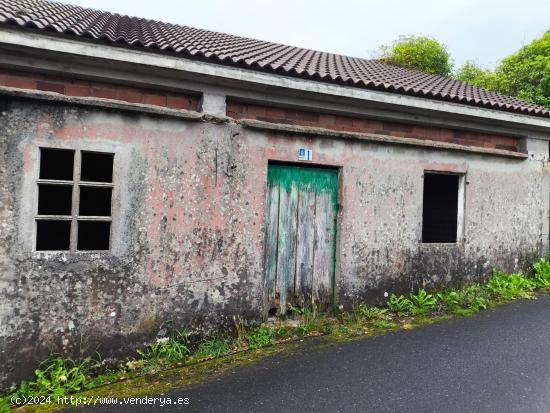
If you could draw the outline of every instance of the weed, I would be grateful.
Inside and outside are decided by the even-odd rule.
[[[424,289],[420,289],[417,294],[410,294],[410,302],[412,305],[411,310],[414,315],[424,315],[434,310],[436,306],[437,302],[436,298],[432,294],[428,294]]]
[[[7,413],[11,411],[11,395],[7,395],[3,397],[0,396],[0,413]]]
[[[474,312],[478,312],[487,308],[490,302],[490,298],[487,290],[478,284],[474,284],[463,288],[460,293],[464,303],[464,307]]]
[[[70,360],[66,360],[59,357],[51,356],[41,364],[39,369],[35,370],[35,381],[22,382],[15,395],[21,397],[45,396],[62,397],[68,394],[77,392],[84,388],[88,380],[87,371],[89,360],[85,360],[79,364],[77,364]]]
[[[493,270],[493,274],[484,287],[493,297],[508,300],[512,300],[520,298],[529,298],[532,296],[532,292],[535,288],[535,282],[519,274],[507,274],[499,271]]]
[[[450,312],[454,312],[458,311],[463,307],[464,303],[464,299],[463,295],[456,291],[452,290],[453,291],[439,293],[436,295],[437,299],[443,306],[442,310],[445,310]]]
[[[295,306],[289,303],[288,305],[288,309],[287,313],[293,315],[303,315],[304,311],[304,308],[297,306]]]
[[[412,313],[413,309],[413,305],[411,301],[403,295],[397,296],[395,294],[391,294],[387,303],[388,309],[399,316],[408,315]]]
[[[230,351],[230,347],[227,339],[213,338],[204,341],[199,344],[197,351],[193,354],[198,358],[212,357],[217,357],[226,354]]]
[[[288,313],[291,315],[297,315],[301,317],[304,321],[305,323],[309,323],[313,321],[315,319],[315,315],[314,311],[310,308],[308,307],[304,307],[294,306],[290,304],[288,306]]]
[[[278,339],[283,338],[287,336],[292,332],[292,328],[287,326],[278,326],[280,327],[276,327],[273,331],[273,337]]]
[[[545,288],[550,287],[550,261],[543,258],[537,262],[533,265],[534,271],[534,278],[533,280],[537,288]]]
[[[305,323],[296,327],[296,333],[301,336],[307,335],[308,334],[312,332],[317,330],[316,326],[314,324],[310,323]]]
[[[248,345],[250,349],[257,349],[272,344],[272,339],[274,335],[274,330],[267,327],[260,327],[253,330],[248,334],[247,339]]]
[[[235,324],[236,336],[236,343],[239,347],[242,345],[246,343],[246,329],[245,324],[243,320],[240,316],[233,316],[234,326]]]
[[[398,326],[396,323],[389,321],[381,319],[377,320],[372,321],[371,325],[373,328],[380,329],[389,329],[394,328]]]
[[[362,304],[364,305],[359,305],[357,308],[357,313],[367,320],[381,319],[387,316],[388,309],[384,309],[377,307],[372,307]]]
[[[184,332],[176,332],[170,337],[157,339],[155,343],[151,343],[143,350],[137,349],[138,354],[145,359],[150,360],[156,360],[163,359],[171,362],[182,361],[190,352],[188,346],[188,335]]]
[[[358,308],[357,308],[352,311],[348,312],[344,311],[336,315],[340,323],[348,325],[358,324],[362,322],[364,318],[359,311]]]
[[[316,326],[316,330],[320,332],[322,334],[328,335],[332,334],[332,333],[335,328],[335,319],[329,320],[331,319],[323,319],[318,322]]]

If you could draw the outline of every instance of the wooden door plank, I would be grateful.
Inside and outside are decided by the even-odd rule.
[[[298,214],[298,204],[300,195],[299,190],[299,181],[295,180],[291,184],[291,189],[288,208],[289,218],[289,248],[290,248],[288,265],[287,294],[287,307],[289,303],[296,306],[295,297],[296,263],[297,251]]]
[[[281,185],[279,193],[279,230],[278,243],[277,266],[277,286],[279,297],[279,312],[285,315],[290,298],[292,298],[295,272],[296,235],[297,209],[298,192],[296,184],[291,184],[289,188]]]
[[[296,304],[302,307],[311,307],[311,295],[313,275],[313,264],[315,233],[315,193],[310,185],[305,184],[301,186],[298,207],[297,240],[296,263],[296,276],[295,280],[294,293]]]
[[[287,271],[284,269],[288,267],[288,215],[286,211],[288,208],[288,193],[285,189],[280,189],[279,194],[279,205],[278,228],[277,255],[276,294],[279,300],[279,310],[282,315],[286,312],[286,283]]]
[[[266,313],[271,308],[276,308],[279,304],[276,298],[277,268],[277,253],[278,235],[279,213],[279,183],[272,180],[268,182],[267,204],[266,207],[267,214],[266,221],[266,245],[265,249],[266,280],[265,284],[267,300],[269,308],[266,309]]]
[[[323,307],[331,303],[332,295],[332,284],[334,265],[335,217],[335,212],[333,194],[329,191],[325,191],[317,194],[316,198],[315,231],[314,265],[313,276],[313,297],[312,297],[314,308]]]

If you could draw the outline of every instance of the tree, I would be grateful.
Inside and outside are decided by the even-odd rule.
[[[494,71],[482,69],[473,62],[468,61],[454,73],[454,77],[475,86],[513,96],[523,100],[542,105],[550,108],[550,31],[547,31],[543,36],[524,46],[515,53],[503,59]]]
[[[414,35],[410,36],[401,36],[390,45],[381,46],[380,51],[379,59],[385,62],[408,68],[414,68],[425,72],[443,75],[449,75],[452,68],[452,63],[448,52],[445,46],[431,37],[419,35]]]
[[[481,68],[476,62],[469,60],[456,70],[453,77],[458,80],[465,82],[469,84],[489,90],[499,90],[499,80],[496,74],[490,70]]]
[[[519,51],[505,58],[497,68],[495,72],[499,80],[499,90],[504,93],[535,103],[550,107],[550,31],[547,31],[543,36],[522,47]]]

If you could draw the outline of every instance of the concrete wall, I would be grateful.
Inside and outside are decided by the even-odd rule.
[[[169,321],[175,328],[201,332],[232,323],[232,315],[258,321],[263,311],[264,203],[268,160],[295,161],[298,147],[313,148],[315,163],[340,167],[340,204],[337,240],[337,297],[345,307],[362,300],[382,301],[384,291],[402,291],[424,285],[480,280],[495,266],[509,271],[518,270],[547,247],[548,191],[545,163],[548,159],[547,142],[527,140],[533,156],[526,160],[489,155],[448,151],[251,129],[236,122],[204,122],[23,99],[2,97],[0,101],[0,366],[0,382],[5,385],[25,377],[51,350],[77,356],[99,351],[106,356],[120,354],[165,332]],[[112,250],[104,253],[46,253],[33,251],[39,146],[114,152],[115,158]],[[456,245],[423,245],[419,242],[421,230],[423,170],[466,171],[464,240]]]

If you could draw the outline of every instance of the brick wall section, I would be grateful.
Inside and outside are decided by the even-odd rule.
[[[420,126],[409,124],[390,122],[319,113],[251,104],[233,101],[227,101],[227,116],[237,119],[253,119],[270,122],[297,125],[319,127],[341,131],[367,133],[446,142],[470,146],[517,151],[519,147],[519,139],[511,137],[449,129],[445,128]]]
[[[200,100],[199,96],[171,93],[166,91],[132,87],[107,83],[66,78],[46,74],[30,73],[10,70],[0,69],[0,86],[6,86],[18,88],[54,92],[69,96],[95,97],[120,100],[132,103],[140,103],[154,105],[176,109],[184,109],[198,111]]]

